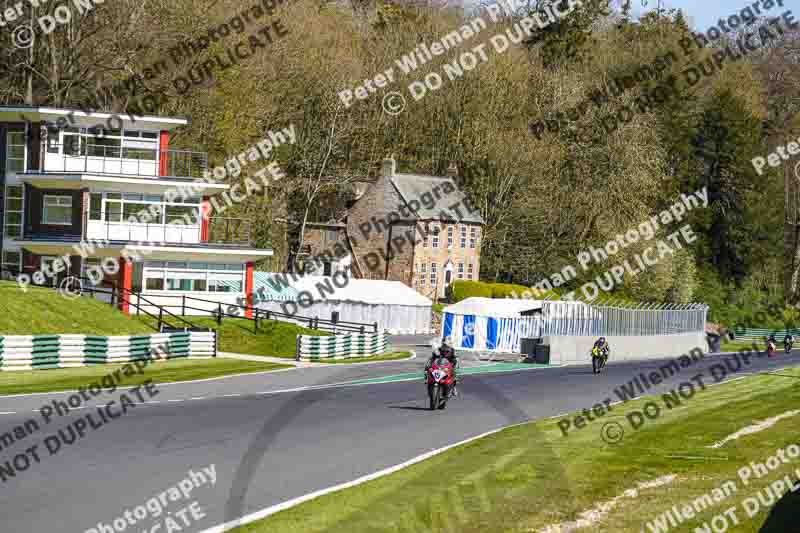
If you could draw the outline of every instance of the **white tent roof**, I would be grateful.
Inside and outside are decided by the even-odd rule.
[[[304,276],[291,283],[292,288],[299,292],[304,291],[310,292],[315,299],[323,297],[329,301],[346,301],[380,305],[398,305],[428,307],[432,307],[432,301],[401,282],[395,281],[360,279],[351,279],[344,287],[340,288],[334,283],[334,278],[329,276]],[[318,285],[325,287],[329,284],[334,289],[334,293],[319,290]],[[342,284],[341,278],[337,277],[336,282]]]
[[[508,298],[502,299],[497,299],[478,297],[471,297],[444,308],[444,312],[461,315],[469,315],[484,316],[502,318],[519,318],[523,311],[542,309],[543,300],[521,299]],[[578,306],[586,306],[585,303],[577,301],[565,301],[559,300],[555,303]],[[566,309],[560,306],[556,308],[564,310]]]
[[[444,308],[444,313],[449,313],[463,315],[474,315],[507,318],[515,318],[519,317],[521,312],[534,309],[540,309],[542,306],[542,300],[517,299],[511,298],[501,299],[497,299],[478,297],[471,297]]]

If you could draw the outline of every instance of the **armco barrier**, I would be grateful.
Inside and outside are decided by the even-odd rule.
[[[788,333],[795,337],[800,337],[800,330],[796,329],[776,329],[754,328],[746,328],[742,329],[734,329],[733,333],[736,341],[752,341],[764,343],[771,334],[776,336],[775,337],[777,341],[782,342],[784,336]]]
[[[384,353],[387,347],[387,340],[384,332],[360,334],[356,333],[330,336],[318,336],[298,335],[296,342],[296,360],[343,359],[357,357],[366,357]]]
[[[144,359],[161,358],[169,359],[207,356],[216,356],[214,331],[200,332],[192,331],[129,336],[97,336],[68,334],[60,335],[0,336],[0,370],[4,371],[79,367],[89,365],[111,363],[122,363]]]

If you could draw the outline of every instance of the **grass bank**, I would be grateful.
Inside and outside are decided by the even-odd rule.
[[[87,297],[72,299],[65,298],[53,289],[30,287],[25,291],[21,290],[15,282],[0,281],[0,335],[65,334],[123,335],[155,333],[153,329],[103,302]]]
[[[142,373],[123,378],[119,386],[134,386],[151,379],[157,383],[169,383],[210,378],[243,373],[261,372],[293,367],[286,365],[214,358],[164,361],[156,362],[147,366]],[[124,365],[109,364],[66,369],[8,372],[0,372],[0,390],[2,395],[75,390],[79,387],[88,385]]]
[[[253,355],[258,355],[288,358],[294,358],[296,351],[296,338],[297,334],[326,336],[330,333],[301,327],[290,323],[270,320],[260,321],[258,333],[254,332],[254,322],[243,318],[224,318],[221,325],[217,325],[216,319],[207,317],[186,317],[188,321],[201,327],[216,329],[219,337],[219,351]],[[139,320],[144,323],[155,323],[150,317],[139,316]]]
[[[763,462],[791,444],[800,444],[797,430],[800,416],[787,418],[762,431],[733,440],[716,449],[709,446],[754,423],[797,409],[800,402],[800,369],[755,376],[704,390],[678,407],[663,410],[661,415],[634,431],[625,417],[651,400],[663,403],[661,397],[644,399],[613,407],[601,420],[563,436],[555,419],[514,427],[454,449],[392,475],[306,503],[234,531],[252,533],[345,531],[354,532],[417,532],[421,531],[490,532],[542,531],[549,527],[585,519],[583,527],[562,530],[591,532],[692,531],[734,506],[740,523],[728,530],[740,533],[796,533],[800,491],[748,517],[741,503],[800,467],[800,457],[759,479],[751,478],[746,486],[736,473],[752,461]],[[731,480],[737,490],[711,503],[675,528],[653,529],[653,522],[674,506],[683,507]],[[605,423],[620,423],[626,432],[618,444],[607,444],[600,434]]]

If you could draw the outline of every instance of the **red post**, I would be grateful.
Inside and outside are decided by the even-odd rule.
[[[119,261],[120,265],[119,280],[120,287],[119,292],[119,307],[122,312],[129,315],[130,291],[132,287],[132,263],[120,257]]]
[[[247,262],[246,265],[245,292],[245,305],[248,307],[245,311],[245,318],[252,318],[253,313],[251,308],[249,307],[253,305],[253,268],[254,266],[252,262]]]
[[[169,136],[168,131],[162,130],[159,136],[159,176],[167,176],[168,151],[169,145]]]
[[[203,242],[208,242],[209,236],[209,223],[211,212],[211,205],[207,196],[204,196],[200,208],[202,217],[200,241]]]

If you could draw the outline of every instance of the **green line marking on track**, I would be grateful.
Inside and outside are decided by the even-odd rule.
[[[552,365],[520,363],[492,363],[476,367],[462,368],[459,373],[462,376],[506,372],[518,370],[528,370],[536,368],[548,368]],[[422,371],[418,372],[411,372],[393,375],[350,381],[345,383],[349,385],[356,384],[367,384],[397,382],[419,380],[422,378]]]

